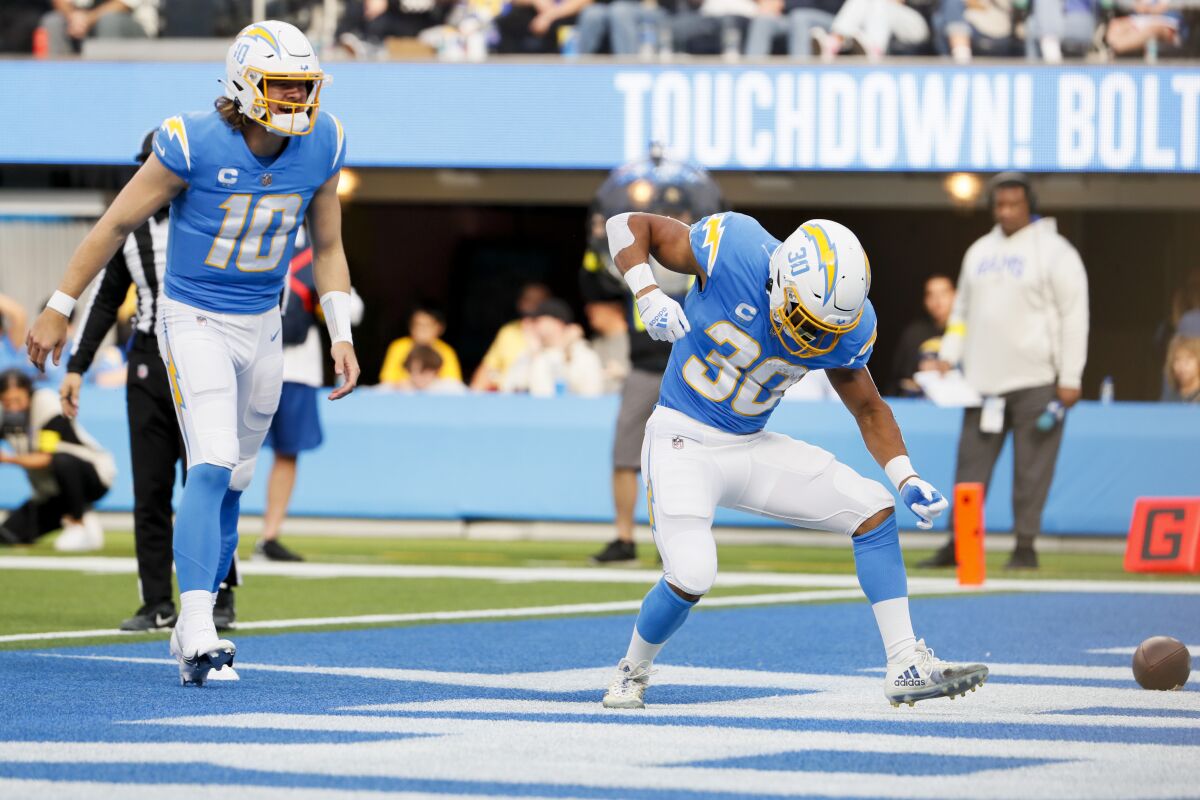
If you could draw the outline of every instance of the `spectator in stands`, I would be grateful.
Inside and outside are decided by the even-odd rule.
[[[916,397],[923,393],[914,379],[915,373],[935,367],[943,334],[954,303],[955,289],[952,279],[942,274],[935,274],[926,279],[924,287],[924,301],[925,317],[911,321],[904,329],[898,341],[893,360],[892,378],[889,384],[889,395]]]
[[[462,383],[462,372],[455,350],[441,339],[446,329],[444,316],[440,310],[429,307],[419,307],[411,313],[409,323],[409,336],[398,338],[391,343],[385,355],[379,378],[380,384],[399,385],[408,382],[409,374],[404,364],[415,346],[427,346],[432,348],[440,355],[441,365],[438,377],[445,380]]]
[[[591,341],[592,348],[601,361],[604,377],[603,393],[614,393],[620,390],[630,370],[630,337],[623,303],[611,300],[595,300],[584,305],[589,326],[595,334]]]
[[[521,54],[556,53],[559,49],[559,29],[571,22],[592,0],[512,0],[511,4],[496,20],[496,26],[499,36],[496,52]]]
[[[1200,337],[1176,335],[1172,340],[1168,348],[1164,371],[1166,387],[1162,397],[1163,402],[1200,403]]]
[[[79,52],[83,40],[89,37],[106,38],[147,38],[147,31],[134,16],[140,5],[153,4],[153,0],[53,0],[54,10],[44,16],[41,23],[46,33],[48,54],[54,56],[67,55]]]
[[[835,15],[841,6],[842,0],[758,0],[758,15],[751,19],[747,36],[746,55],[753,57],[764,57],[773,54],[779,40],[786,38],[786,52],[795,60],[808,60],[815,42],[814,30],[827,30],[832,26]]]
[[[1034,547],[1062,438],[1064,413],[1078,401],[1086,356],[1089,320],[1087,275],[1077,250],[1058,233],[1054,219],[1036,217],[1036,202],[1030,180],[1019,172],[997,174],[989,186],[989,198],[996,226],[968,249],[963,261],[954,308],[942,340],[940,369],[961,363],[967,383],[984,398],[983,407],[964,410],[955,483],[988,483],[1009,430],[1014,438],[1013,512],[1016,547],[1006,567],[1036,569],[1039,561]],[[949,566],[955,563],[953,537],[924,566]]]
[[[0,464],[13,464],[25,469],[33,490],[31,498],[9,514],[0,527],[0,543],[12,545],[32,542],[42,535],[61,528],[63,532],[55,541],[55,549],[65,552],[81,552],[97,550],[103,547],[103,530],[90,507],[107,493],[116,477],[114,458],[85,432],[81,426],[63,415],[57,391],[48,388],[35,390],[29,376],[14,368],[0,374],[0,436],[10,449],[0,449]]]
[[[442,24],[445,20],[452,4],[443,0],[350,0],[345,7],[345,11],[339,24],[339,40],[352,50],[362,46],[360,39],[378,44],[388,37],[409,38],[417,37],[423,30]]]
[[[1177,9],[1173,10],[1168,2],[1140,2],[1135,5],[1133,13],[1116,16],[1109,21],[1106,30],[1104,40],[1115,56],[1156,52],[1164,45],[1170,48],[1180,48],[1183,43],[1181,35],[1182,15]]]
[[[533,282],[522,286],[516,304],[519,317],[501,327],[472,378],[470,388],[476,391],[495,391],[500,388],[515,359],[526,350],[527,331],[531,323],[530,316],[544,301],[550,298],[550,291],[543,283]]]
[[[676,12],[672,15],[670,27],[676,51],[699,55],[723,54],[727,57],[737,58],[743,49],[741,43],[745,38],[751,19],[758,14],[757,0],[680,0]]]
[[[279,541],[296,481],[299,454],[317,449],[322,444],[323,436],[318,409],[318,395],[324,383],[324,347],[318,323],[321,313],[313,267],[313,247],[309,244],[307,229],[301,228],[297,234],[295,251],[289,266],[287,285],[281,309],[281,330],[283,365],[280,399],[264,443],[273,453],[272,467],[268,480],[262,534],[255,546],[255,559],[288,562],[303,561],[302,557]],[[362,298],[351,288],[349,323],[358,325],[364,312]],[[230,595],[229,612],[232,617],[233,603]]]
[[[447,378],[442,376],[444,364],[442,357],[438,351],[429,345],[415,345],[407,355],[403,366],[406,372],[407,378],[403,383],[392,385],[401,390],[413,393],[447,395],[462,394],[466,392],[466,386],[458,379]]]
[[[1033,14],[1025,23],[1025,40],[1026,56],[1031,59],[1040,58],[1047,63],[1054,64],[1060,63],[1064,52],[1076,57],[1086,55],[1094,44],[1098,22],[1096,0],[1033,0]]]
[[[933,16],[934,27],[937,34],[935,42],[940,53],[949,54],[957,63],[968,63],[975,53],[991,56],[1015,56],[1022,50],[1015,31],[1013,0],[942,0]]]
[[[567,394],[594,396],[602,393],[604,380],[603,369],[599,358],[586,341],[582,328],[575,323],[570,307],[557,297],[545,301],[534,311],[528,333],[526,350],[516,359],[505,379],[502,389],[507,392],[526,392],[534,396],[545,397]]]
[[[647,26],[656,31],[656,36],[664,29],[663,22],[668,16],[668,11],[658,3],[649,4],[638,0],[593,0],[581,10],[577,24],[579,54],[600,54],[607,33],[610,52],[615,55],[634,55],[640,52],[643,31]],[[664,43],[657,43],[661,49]]]
[[[888,51],[893,39],[904,48],[914,50],[929,40],[930,34],[928,23],[919,11],[899,0],[845,0],[833,21],[831,31],[827,33],[818,28],[815,33],[820,47],[822,60],[831,61],[852,41],[863,51],[869,61],[879,61]]]
[[[6,295],[0,293],[0,371],[16,368],[28,372],[36,370],[26,357],[25,344],[27,321],[27,313],[21,303]]]

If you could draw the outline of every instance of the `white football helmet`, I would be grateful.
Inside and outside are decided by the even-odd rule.
[[[318,113],[320,89],[327,78],[322,72],[313,47],[304,34],[294,26],[284,22],[270,20],[246,26],[236,37],[227,54],[225,88],[226,96],[235,102],[239,111],[250,119],[277,133],[284,135],[306,135],[312,131]],[[306,80],[308,88],[303,103],[266,99],[270,82],[281,80]],[[281,110],[272,112],[271,105]]]
[[[866,254],[854,233],[838,222],[817,219],[805,222],[775,250],[770,259],[770,319],[774,332],[793,355],[807,357],[831,352],[843,334],[855,328],[861,318],[870,286],[870,267]]]

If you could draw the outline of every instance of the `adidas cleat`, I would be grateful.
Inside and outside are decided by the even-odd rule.
[[[911,708],[918,701],[947,696],[952,700],[957,696],[965,697],[968,691],[974,691],[986,682],[989,672],[988,668],[981,664],[956,664],[936,658],[932,649],[926,647],[924,640],[919,640],[913,661],[888,666],[885,681],[885,696],[894,708],[905,702]]]
[[[232,668],[237,646],[227,640],[217,640],[212,646],[203,648],[193,656],[185,656],[179,643],[178,628],[174,628],[170,641],[170,651],[179,664],[180,681],[182,686],[203,686],[208,679],[210,672],[228,667],[228,674],[220,677],[228,679],[235,674]]]
[[[605,694],[602,703],[605,708],[616,709],[641,709],[645,708],[644,695],[649,683],[649,678],[651,674],[649,662],[645,661],[635,665],[627,659],[622,659],[617,666],[617,675]]]

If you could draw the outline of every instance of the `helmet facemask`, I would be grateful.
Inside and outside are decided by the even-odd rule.
[[[241,107],[242,114],[276,133],[289,136],[301,136],[309,134],[314,128],[319,109],[319,96],[325,77],[323,72],[283,73],[264,72],[253,68],[247,68],[243,74],[243,79],[254,91],[254,100],[249,108]],[[308,85],[302,101],[291,101],[268,98],[271,81],[303,81]],[[275,106],[280,111],[272,112],[271,106]]]
[[[796,286],[782,286],[783,303],[771,311],[770,318],[773,331],[788,352],[797,357],[810,357],[825,354],[833,350],[842,335],[856,327],[862,314],[862,309],[849,324],[841,325],[829,325],[811,315],[800,300]]]

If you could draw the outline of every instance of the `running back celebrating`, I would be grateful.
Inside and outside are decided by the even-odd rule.
[[[674,343],[657,406],[648,423],[642,453],[651,522],[666,574],[644,599],[628,650],[603,701],[609,708],[642,708],[653,659],[715,580],[718,560],[711,529],[716,505],[746,510],[805,527],[851,535],[860,585],[871,603],[888,657],[884,694],[893,705],[965,693],[987,679],[986,666],[944,663],[914,635],[909,614],[906,577],[891,493],[877,482],[863,477],[820,448],[762,429],[785,391],[812,369],[823,369],[857,422],[867,447],[924,529],[947,505],[946,500],[914,471],[894,418],[866,367],[876,336],[876,316],[868,299],[871,269],[860,242],[850,230],[831,220],[808,220],[781,243],[748,216],[729,212],[710,215],[690,227],[666,217],[637,213],[616,215],[606,223],[613,258],[637,299],[639,314],[652,336]],[[666,268],[698,277],[682,307],[656,286],[648,262],[651,255]]]

